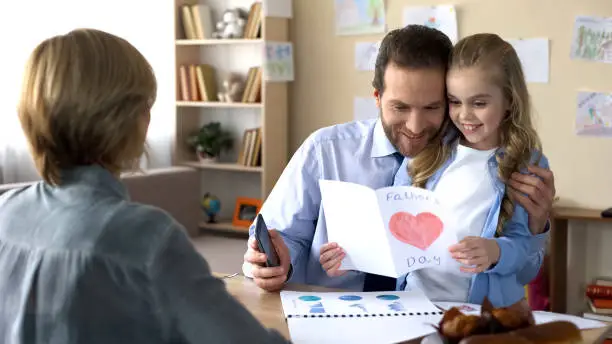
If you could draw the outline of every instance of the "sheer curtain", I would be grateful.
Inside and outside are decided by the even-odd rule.
[[[142,163],[144,168],[164,167],[171,164],[171,150],[175,129],[175,121],[174,96],[175,92],[174,63],[174,37],[173,0],[31,0],[29,1],[8,1],[0,12],[0,95],[0,183],[8,183],[37,180],[39,177],[35,169],[16,115],[16,106],[20,92],[23,69],[28,56],[36,45],[44,39],[54,35],[66,33],[75,28],[95,28],[123,37],[132,43],[150,62],[156,74],[158,85],[157,101],[151,112],[152,117],[147,140],[150,148],[150,160]]]

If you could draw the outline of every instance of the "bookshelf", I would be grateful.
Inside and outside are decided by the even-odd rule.
[[[246,35],[254,38],[215,38],[207,31],[214,30],[217,22],[221,19],[225,10],[239,8],[245,12],[245,34],[248,30],[248,22],[253,4],[262,1],[244,0],[201,0],[195,1],[175,0],[175,12],[176,132],[173,156],[173,165],[189,166],[200,170],[201,180],[201,194],[211,193],[221,201],[221,209],[214,224],[207,223],[207,216],[202,212],[201,230],[208,230],[239,233],[248,233],[248,228],[231,225],[237,198],[242,197],[265,200],[287,164],[288,148],[288,83],[266,81],[262,75],[259,96],[249,99],[235,99],[231,102],[220,101],[211,91],[223,91],[223,81],[234,75],[240,76],[246,85],[251,67],[259,67],[263,73],[266,45],[271,42],[289,42],[289,18],[266,16],[263,9],[268,5],[261,3],[261,24],[258,35]],[[202,162],[187,142],[188,137],[204,125],[213,122],[219,122],[223,129],[229,131],[233,139],[233,148],[221,154],[216,162]],[[210,90],[205,83],[192,85],[189,80],[186,87],[182,82],[181,75],[193,76],[189,65],[206,65],[202,69],[212,67],[214,71],[214,85]],[[241,152],[244,146],[243,139],[247,137],[245,132],[259,127],[259,154],[248,158]],[[192,16],[193,28],[199,25],[193,17],[200,16],[201,26],[200,35],[196,32],[186,33],[184,26],[185,5],[198,6],[200,13]],[[193,95],[185,97],[184,89],[191,86],[199,88],[197,100]],[[211,73],[202,72],[203,78],[209,79]],[[209,9],[211,22],[207,19]],[[245,163],[249,158],[252,164]]]

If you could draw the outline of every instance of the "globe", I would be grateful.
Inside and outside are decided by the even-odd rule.
[[[215,216],[219,213],[221,206],[220,200],[215,196],[207,192],[201,200],[201,206],[205,213],[207,214],[209,218],[208,223],[215,223]]]

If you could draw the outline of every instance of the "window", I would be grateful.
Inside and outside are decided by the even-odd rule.
[[[117,0],[31,0],[29,1],[11,1],[4,5],[0,15],[0,43],[2,47],[0,57],[0,149],[0,183],[6,183],[35,180],[39,178],[33,166],[16,114],[16,106],[20,92],[23,69],[27,58],[36,45],[46,38],[78,28],[95,28],[123,37],[132,43],[150,62],[156,74],[158,85],[157,101],[152,110],[148,141],[150,148],[150,164],[144,167],[152,168],[170,165],[171,157],[171,145],[174,135],[175,119],[174,99],[175,89],[174,66],[174,10],[172,1]]]

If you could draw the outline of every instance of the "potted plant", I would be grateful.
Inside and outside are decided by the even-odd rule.
[[[226,151],[232,148],[233,144],[233,140],[230,133],[222,129],[220,122],[211,122],[201,127],[198,132],[195,133],[188,138],[189,145],[195,150],[199,160],[202,162],[216,162],[222,151]]]

